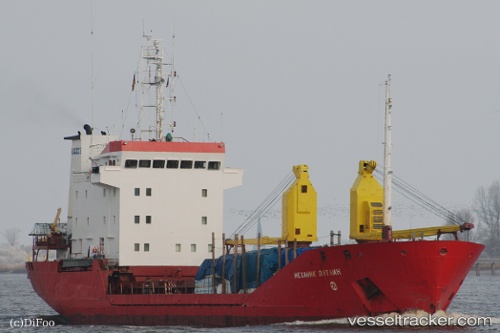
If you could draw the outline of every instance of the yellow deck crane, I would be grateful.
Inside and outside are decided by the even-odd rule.
[[[382,231],[384,224],[384,215],[383,188],[375,178],[373,172],[378,164],[374,161],[363,160],[359,162],[358,176],[350,190],[350,238],[359,242],[370,241],[377,241],[382,240]],[[435,236],[438,238],[443,234],[453,234],[457,239],[457,232],[471,229],[475,226],[471,223],[464,223],[460,225],[441,226],[403,230],[392,230],[392,240],[401,239],[411,239]]]
[[[296,179],[283,194],[282,199],[282,237],[272,237],[264,236],[259,239],[244,239],[244,244],[251,245],[256,245],[260,242],[261,245],[279,244],[287,245],[294,243],[298,246],[308,246],[313,242],[317,241],[317,193],[309,179],[308,169],[308,165],[295,165],[293,171]],[[236,241],[228,239],[225,244],[233,247]],[[238,245],[242,244],[238,239]]]

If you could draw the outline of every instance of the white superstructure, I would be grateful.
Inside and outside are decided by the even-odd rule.
[[[94,146],[101,146],[109,137],[92,134],[82,134],[70,138],[73,142],[70,203],[68,223],[72,257],[85,257],[96,254],[118,259],[120,265],[199,265],[203,259],[211,256],[212,232],[220,237],[223,231],[223,190],[242,184],[242,170],[224,168],[225,147],[223,143],[160,142],[152,141],[110,141],[100,154],[93,154]]]
[[[159,42],[155,40],[152,47],[143,48],[143,58],[148,66],[156,66],[156,71],[140,70],[148,77],[139,81],[141,85],[156,86],[157,94],[155,99],[156,121],[153,131],[155,135],[147,141],[140,140],[143,129],[139,128],[139,140],[121,141],[105,133],[95,134],[90,126],[84,126],[86,133],[64,138],[72,141],[69,203],[68,212],[68,237],[70,241],[70,257],[77,258],[99,256],[118,260],[119,265],[198,265],[205,259],[212,256],[212,232],[220,239],[223,232],[223,190],[242,184],[243,170],[226,168],[224,163],[225,147],[223,143],[173,141],[172,133],[162,136],[163,118],[162,93],[160,88],[170,85],[171,93],[175,71],[171,71],[166,81],[162,78],[163,55]],[[217,242],[215,256],[222,254],[221,245]],[[171,96],[167,99],[173,104],[176,98]],[[171,130],[176,125],[172,121]]]

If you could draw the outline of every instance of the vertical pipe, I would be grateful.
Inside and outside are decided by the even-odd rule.
[[[334,244],[334,235],[335,235],[333,230],[331,230],[330,233],[330,246],[333,246]]]
[[[212,282],[213,292],[215,295],[216,291],[216,280],[215,275],[216,277],[215,270],[215,234],[216,233],[212,232],[212,254]]]
[[[278,240],[278,270],[282,269],[281,268],[281,240]]]
[[[233,293],[236,294],[238,293],[238,277],[237,279],[238,273],[237,267],[238,259],[238,234],[235,234],[234,254],[234,259],[233,263],[234,271],[234,284]]]
[[[288,241],[285,241],[284,249],[285,253],[284,252],[285,258],[285,266],[288,265],[289,262],[288,259],[289,246]]]
[[[295,260],[297,256],[297,241],[295,237],[294,240],[294,246],[293,259]]]
[[[226,254],[225,237],[225,233],[223,233],[222,236],[222,274],[221,272],[222,278],[222,294],[226,294],[226,290],[225,273],[225,264]]]
[[[246,253],[244,240],[244,236],[241,236],[242,252],[241,250],[242,262],[242,269],[243,289],[245,295],[247,293],[246,282],[246,270],[245,255]]]
[[[257,263],[256,282],[256,286],[258,289],[260,282],[260,258],[261,240],[261,234],[259,231],[258,236],[257,255]]]
[[[339,229],[337,236],[338,236],[338,240],[337,241],[338,245],[341,245],[341,232]]]

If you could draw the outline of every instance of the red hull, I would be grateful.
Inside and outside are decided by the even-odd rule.
[[[358,316],[367,316],[390,312],[403,312],[414,309],[420,309],[430,313],[447,309],[470,269],[485,246],[475,243],[456,241],[415,241],[409,242],[369,243],[317,248],[303,253],[250,294],[108,294],[108,278],[112,271],[101,269],[96,260],[88,271],[67,272],[61,270],[61,262],[27,262],[28,275],[35,292],[68,322],[72,324],[159,325],[226,326],[255,325],[302,320],[307,321]],[[143,276],[161,276],[172,267],[131,267],[130,271]],[[194,275],[196,267],[183,267],[183,274]]]

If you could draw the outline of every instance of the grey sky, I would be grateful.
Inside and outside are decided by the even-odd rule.
[[[439,202],[452,208],[469,207],[477,187],[489,185],[498,178],[500,126],[500,43],[498,38],[500,3],[493,1],[121,1],[92,1],[83,1],[0,1],[0,100],[2,117],[0,210],[2,214],[1,228],[18,227],[26,235],[35,222],[50,222],[59,206],[67,213],[70,144],[62,138],[74,134],[91,120],[91,53],[94,59],[95,93],[94,127],[120,135],[124,114],[124,138],[129,138],[128,129],[136,124],[135,95],[131,94],[132,76],[138,65],[143,26],[157,38],[163,39],[166,50],[171,54],[172,36],[175,28],[175,62],[182,84],[177,83],[177,134],[191,140],[207,140],[197,115],[213,140],[224,140],[227,148],[227,166],[245,168],[244,186],[226,192],[226,207],[234,210],[255,208],[297,163],[308,164],[312,181],[318,192],[320,206],[328,212],[335,206],[347,207],[350,187],[355,180],[359,159],[374,159],[383,164],[383,84],[388,73],[392,73],[394,173]],[[321,237],[330,229],[342,229],[347,236],[348,217],[345,213],[326,213],[319,219]],[[244,218],[232,214],[226,222],[226,230],[231,233]],[[436,218],[411,219],[414,227],[442,223]],[[393,220],[394,228],[407,228],[409,217]],[[92,53],[90,31],[92,26],[94,33]],[[186,89],[194,105],[194,110],[182,86]]]

